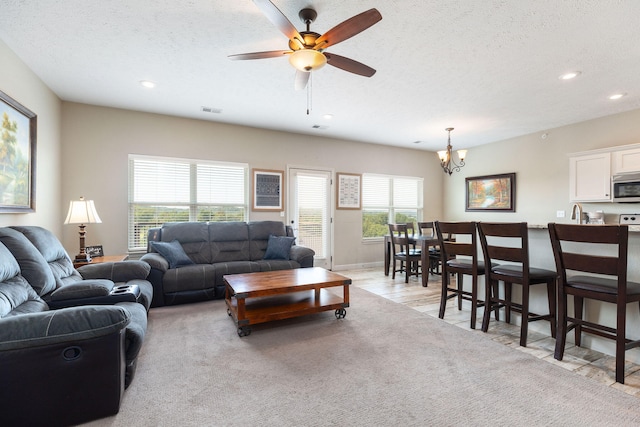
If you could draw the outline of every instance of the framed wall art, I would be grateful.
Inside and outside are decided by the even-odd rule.
[[[516,183],[515,179],[516,173],[508,173],[506,174],[500,174],[466,178],[466,211],[492,211],[515,212],[515,189]]]
[[[357,174],[341,173],[337,173],[337,209],[361,209],[361,175]]]
[[[283,186],[284,180],[284,171],[268,170],[252,169],[253,181],[252,204],[252,210],[257,211],[280,211],[284,210]]]
[[[35,167],[36,151],[37,115],[0,90],[0,213],[35,212]]]

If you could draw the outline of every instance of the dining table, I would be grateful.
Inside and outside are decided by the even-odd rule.
[[[439,242],[437,236],[413,235],[409,237],[409,243],[414,245],[421,250],[422,282],[422,286],[426,287],[428,286],[429,268],[429,248],[439,246]],[[392,248],[391,247],[391,235],[384,235],[384,272],[385,276],[388,276],[390,271]]]

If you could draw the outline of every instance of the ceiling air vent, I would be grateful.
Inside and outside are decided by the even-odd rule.
[[[312,126],[313,129],[318,129],[323,130],[328,129],[328,126],[323,125],[319,125],[317,124]]]
[[[222,109],[210,107],[202,106],[201,109],[202,112],[216,114],[220,114],[222,111]]]

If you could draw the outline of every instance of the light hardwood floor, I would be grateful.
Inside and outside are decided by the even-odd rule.
[[[612,387],[622,390],[626,393],[640,397],[640,365],[626,362],[625,385],[615,382],[615,357],[594,351],[574,346],[568,342],[563,361],[558,361],[553,356],[555,340],[545,333],[529,330],[527,347],[519,346],[520,326],[495,321],[493,317],[486,337],[501,343],[518,351],[522,351],[549,362]],[[438,318],[441,288],[441,277],[436,275],[430,275],[428,287],[423,287],[419,278],[411,277],[408,284],[404,284],[404,276],[396,274],[396,279],[384,275],[381,267],[365,269],[343,270],[337,272],[352,279],[353,285],[393,301],[404,304],[428,315]],[[479,309],[478,313],[477,330],[472,330],[469,325],[470,311],[468,304],[463,304],[463,309],[459,312],[455,300],[451,299],[448,303],[443,321],[465,329],[470,333],[483,334],[480,330],[483,310]],[[548,322],[537,322],[547,328]]]

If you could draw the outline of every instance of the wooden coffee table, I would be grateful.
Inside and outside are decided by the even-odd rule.
[[[228,313],[236,323],[239,336],[248,336],[251,332],[250,325],[289,318],[331,310],[335,310],[336,318],[344,318],[346,314],[345,308],[349,306],[349,287],[351,279],[319,267],[264,272],[228,275],[222,276],[226,285],[225,298]],[[324,288],[342,286],[344,291],[342,297],[329,291]]]

